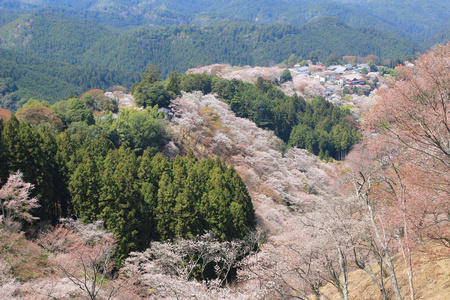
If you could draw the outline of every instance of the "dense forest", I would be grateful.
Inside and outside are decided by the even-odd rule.
[[[176,25],[150,29],[141,28],[129,33],[119,34],[101,27],[89,21],[47,14],[38,14],[22,17],[0,28],[1,47],[31,56],[102,68],[130,72],[143,71],[149,62],[159,65],[164,76],[173,71],[183,72],[192,67],[217,63],[229,63],[233,65],[253,65],[266,66],[270,63],[279,63],[293,53],[298,57],[307,58],[311,51],[317,51],[320,59],[324,61],[329,54],[366,56],[370,54],[377,55],[381,60],[413,54],[420,49],[417,44],[399,36],[372,29],[351,27],[335,18],[321,18],[299,27],[283,24],[268,25],[264,26],[247,23],[223,23],[216,25],[203,27],[186,25]]]
[[[59,218],[74,215],[86,222],[91,222],[101,218],[105,221],[105,228],[113,232],[118,239],[117,256],[124,259],[130,251],[144,250],[152,240],[164,240],[176,237],[192,237],[210,230],[215,231],[220,239],[225,240],[244,237],[254,226],[254,214],[252,204],[245,185],[232,167],[227,167],[223,161],[210,159],[199,161],[191,154],[170,161],[155,148],[148,147],[144,150],[139,150],[133,143],[124,141],[118,149],[105,133],[98,139],[92,139],[81,130],[73,137],[66,131],[56,138],[45,126],[30,127],[29,123],[19,122],[13,114],[9,121],[1,124],[0,148],[1,152],[1,182],[6,183],[9,174],[20,170],[23,174],[23,180],[34,184],[33,194],[38,198],[40,207],[32,213],[44,221],[56,222]],[[125,132],[135,126],[142,130],[147,127],[153,143],[157,146],[161,143],[160,118],[155,111],[139,113],[133,110],[121,112],[120,124],[110,126],[120,126],[114,132]],[[131,133],[128,138],[136,140],[137,135]],[[78,103],[78,111],[81,115],[84,111]],[[87,125],[90,119],[78,121]],[[150,138],[144,134],[142,140]],[[135,147],[127,149],[127,144]]]
[[[116,85],[131,86],[133,82],[139,78],[138,74],[127,73],[84,66],[75,66],[67,63],[57,62],[50,60],[35,58],[2,49],[0,49],[0,95],[0,106],[11,111],[15,112],[29,99],[34,99],[47,100],[50,104],[66,98],[70,95],[80,95],[87,90],[96,88],[103,89]]]
[[[0,7],[11,9],[26,9],[30,12],[56,12],[67,16],[90,20],[108,26],[119,28],[130,28],[134,26],[150,24],[158,26],[181,24],[194,24],[203,26],[231,21],[253,22],[265,25],[275,23],[286,23],[300,26],[314,19],[326,16],[336,17],[352,26],[377,28],[381,30],[402,35],[418,42],[423,42],[437,32],[448,28],[449,10],[448,2],[443,0],[422,1],[404,0],[393,2],[387,0],[379,1],[332,1],[290,0],[276,1],[270,0],[246,1],[240,0],[226,1],[220,0],[182,1],[178,0],[140,1],[123,0],[119,1],[78,1],[74,3],[67,1],[19,1],[1,0]]]

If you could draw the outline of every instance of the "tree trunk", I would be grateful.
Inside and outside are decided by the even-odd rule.
[[[377,227],[371,204],[369,199],[367,195],[365,200],[370,220],[372,226],[375,234],[375,236],[382,249],[386,265],[387,265],[390,272],[391,281],[393,286],[393,288],[396,298],[396,300],[402,300],[396,276],[394,267],[388,250],[387,247],[383,241]]]

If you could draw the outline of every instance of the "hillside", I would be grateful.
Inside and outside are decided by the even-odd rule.
[[[426,251],[418,251],[413,253],[412,259],[415,266],[414,270],[415,282],[415,299],[423,299],[446,300],[450,292],[450,259],[436,260],[432,253],[428,253],[426,248],[423,249]],[[383,299],[379,292],[377,286],[373,284],[372,279],[363,270],[360,270],[349,273],[349,281],[352,282],[350,288],[352,291],[350,294],[350,299],[367,300]],[[401,255],[397,255],[394,260],[402,289],[401,290],[402,295],[406,300],[409,296],[408,283],[407,284],[408,277],[407,270],[404,265],[403,259]],[[337,300],[341,299],[340,295],[335,291],[334,287],[327,285],[321,290],[332,300]],[[426,246],[432,248],[433,246],[428,245]]]
[[[238,21],[253,22],[261,24],[286,23],[300,26],[314,19],[326,16],[336,17],[353,26],[377,28],[386,31],[402,35],[418,42],[422,42],[444,28],[445,24],[448,20],[450,8],[448,2],[444,0],[421,1],[409,0],[403,0],[393,3],[387,0],[379,1],[338,1],[287,0],[279,1],[270,0],[258,1],[245,1],[241,0],[227,1],[197,0],[188,1],[172,0],[147,1],[137,0],[124,0],[106,1],[102,0],[88,1],[45,1],[33,1],[23,0],[19,1],[1,0],[0,7],[11,9],[18,8],[51,12],[59,12],[69,16],[74,16],[91,20],[107,26],[123,27],[151,24],[159,26],[163,25],[186,24],[209,25],[227,21]]]
[[[58,15],[46,14],[26,14],[21,16],[12,22],[1,27],[0,32],[0,37],[2,48],[14,50],[30,56],[55,60],[62,61],[73,64],[81,64],[80,55],[89,49],[100,39],[111,35],[114,36],[110,31],[103,28],[96,23],[75,18],[64,18]]]
[[[437,44],[441,44],[443,45],[450,41],[450,20],[449,23],[446,28],[438,32],[434,35],[425,41],[425,43],[424,43],[426,47],[431,48],[435,45]]]
[[[406,299],[414,289],[416,298],[441,298],[448,295],[449,248],[448,191],[448,156],[440,141],[449,139],[446,121],[448,109],[448,78],[449,44],[421,56],[413,66],[396,68],[396,73],[378,93],[376,106],[364,116],[366,128],[360,143],[353,145],[345,160],[337,163],[327,158],[321,161],[306,151],[285,145],[275,134],[264,117],[276,111],[276,123],[287,121],[311,123],[313,129],[330,115],[335,120],[322,128],[330,127],[341,118],[351,124],[348,108],[337,108],[317,97],[308,103],[295,96],[286,98],[277,87],[259,78],[255,85],[201,74],[172,74],[165,83],[160,81],[156,66],[150,65],[134,92],[136,103],[143,103],[144,109],[124,108],[116,114],[97,110],[113,110],[101,90],[91,90],[81,98],[71,97],[52,106],[31,100],[24,109],[6,123],[0,122],[0,175],[6,182],[0,189],[2,209],[0,236],[0,294],[27,300],[38,294],[44,297],[82,297],[96,290],[99,299],[115,297],[125,299],[147,298],[250,299],[328,298],[355,299]],[[152,107],[155,89],[170,90],[172,99],[169,112]],[[40,265],[28,264],[34,272],[27,272],[16,256],[41,257]],[[256,73],[272,76],[277,72],[262,68],[236,74],[250,79]],[[26,237],[7,233],[20,230],[22,224]],[[50,126],[57,120],[63,125],[58,129]],[[77,220],[59,218],[76,214]],[[34,122],[32,127],[16,118]],[[26,243],[30,252],[20,252]],[[219,72],[218,64],[208,70]],[[54,134],[64,129],[68,128],[55,139]],[[208,92],[180,92],[200,89]],[[42,227],[42,223],[59,225]]]
[[[31,98],[46,100],[52,104],[66,98],[70,95],[80,95],[87,90],[96,88],[105,89],[114,85],[119,85],[130,86],[138,78],[138,74],[120,72],[90,67],[76,66],[66,63],[44,59],[34,58],[8,50],[0,49],[0,92],[0,105],[14,112],[25,102]]]
[[[330,184],[332,175],[335,171],[332,166],[318,162],[315,156],[302,149],[292,148],[285,155],[281,151],[282,141],[269,131],[258,128],[254,123],[245,119],[236,117],[227,105],[212,95],[204,95],[200,92],[185,94],[171,103],[176,117],[172,119],[171,123],[173,135],[173,142],[166,146],[165,153],[170,156],[186,152],[191,148],[198,157],[227,157],[227,162],[235,167],[245,182],[252,197],[259,226],[271,233],[281,233],[291,226],[292,217],[302,211],[320,198],[325,197],[330,193]]]
[[[366,56],[370,54],[376,55],[381,59],[401,57],[412,54],[421,49],[417,44],[399,36],[372,29],[351,27],[335,18],[325,17],[310,22],[301,27],[278,24],[264,26],[245,23],[225,23],[204,27],[185,25],[178,25],[155,28],[141,28],[128,33],[119,34],[88,21],[51,14],[24,15],[0,28],[1,47],[31,56],[100,68],[133,72],[141,72],[149,62],[157,64],[165,77],[172,71],[183,72],[192,67],[217,63],[229,63],[233,65],[251,65],[265,66],[283,61],[293,53],[298,57],[308,58],[311,51],[318,51],[320,59],[324,61],[329,54]]]
[[[432,46],[449,38],[450,2],[443,0],[400,0],[395,3],[385,0],[216,0],[0,0],[0,300],[45,299],[196,299],[207,300],[320,299],[363,300],[446,299],[450,293],[450,44]]]

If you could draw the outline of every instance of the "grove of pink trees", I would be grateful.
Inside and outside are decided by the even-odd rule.
[[[355,147],[343,164],[339,176],[331,166],[322,164],[301,150],[291,149],[282,155],[280,141],[270,132],[259,129],[247,120],[236,118],[226,105],[213,96],[199,93],[185,94],[172,103],[177,117],[173,119],[173,140],[181,153],[190,147],[198,156],[207,155],[228,156],[227,161],[236,167],[251,192],[260,227],[271,235],[258,252],[245,259],[241,264],[240,281],[275,298],[297,297],[301,299],[329,297],[319,287],[326,283],[333,285],[342,299],[352,298],[348,276],[350,271],[360,269],[370,277],[384,299],[416,298],[413,252],[426,250],[441,258],[449,258],[449,166],[450,148],[449,101],[450,71],[448,64],[450,57],[450,45],[439,47],[420,57],[414,69],[408,68],[399,69],[400,76],[391,82],[378,96],[378,102],[372,112],[365,116],[367,127],[364,141]],[[399,263],[394,263],[394,257],[400,257],[406,274],[398,273]],[[203,114],[205,110],[214,115],[214,123]],[[438,242],[430,246],[429,241]]]
[[[114,266],[113,252],[115,248],[115,241],[110,234],[101,229],[101,222],[85,225],[78,221],[68,220],[62,220],[62,225],[39,234],[36,242],[48,252],[48,270],[40,276],[21,285],[16,285],[12,295],[19,299],[97,299],[130,299],[138,297],[134,287],[128,283],[128,279],[121,276],[113,278],[111,272]],[[14,280],[8,279],[10,285],[14,284]],[[0,291],[5,293],[5,287],[1,287]]]
[[[316,158],[305,150],[293,148],[286,153],[281,152],[282,142],[272,132],[258,128],[254,123],[246,119],[236,117],[226,104],[222,102],[213,95],[204,95],[198,92],[183,95],[171,102],[176,116],[171,121],[172,139],[179,149],[173,153],[185,152],[189,149],[193,150],[197,157],[215,156],[224,157],[228,163],[234,166],[246,184],[252,197],[255,210],[260,223],[264,229],[274,233],[283,231],[285,226],[289,226],[287,221],[302,211],[308,210],[317,199],[330,194],[330,174],[334,173],[334,169],[330,166],[319,162]],[[211,123],[211,116],[215,121]]]
[[[124,264],[124,273],[143,288],[144,296],[153,299],[258,299],[264,296],[265,290],[251,290],[246,288],[244,284],[238,289],[229,287],[226,283],[231,268],[235,267],[241,257],[245,256],[253,249],[258,240],[256,233],[251,233],[246,241],[220,241],[210,232],[191,240],[179,238],[174,241],[163,242],[153,242],[145,252],[133,252]],[[204,276],[205,268],[214,266],[215,278],[209,279]]]

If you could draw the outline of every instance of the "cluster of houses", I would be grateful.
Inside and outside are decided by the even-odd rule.
[[[324,96],[330,102],[337,105],[342,105],[345,103],[342,95],[342,88],[346,87],[349,89],[353,89],[356,85],[360,90],[361,86],[365,86],[370,77],[364,74],[363,69],[370,70],[370,66],[367,64],[359,64],[353,67],[351,64],[343,65],[337,65],[326,67],[319,65],[302,66],[296,65],[291,71],[297,75],[304,75],[319,81],[325,87]],[[340,92],[337,92],[335,87],[332,86],[340,86]],[[363,89],[370,89],[370,87],[368,86]]]
[[[317,65],[305,66],[295,65],[292,72],[297,75],[308,75],[324,83],[327,82],[334,84],[337,84],[342,86],[346,85],[350,86],[359,85],[365,85],[366,83],[367,76],[360,72],[364,69],[370,70],[370,66],[366,64],[359,64],[354,67],[350,64],[344,66],[338,65],[330,66],[326,68],[321,65]]]

